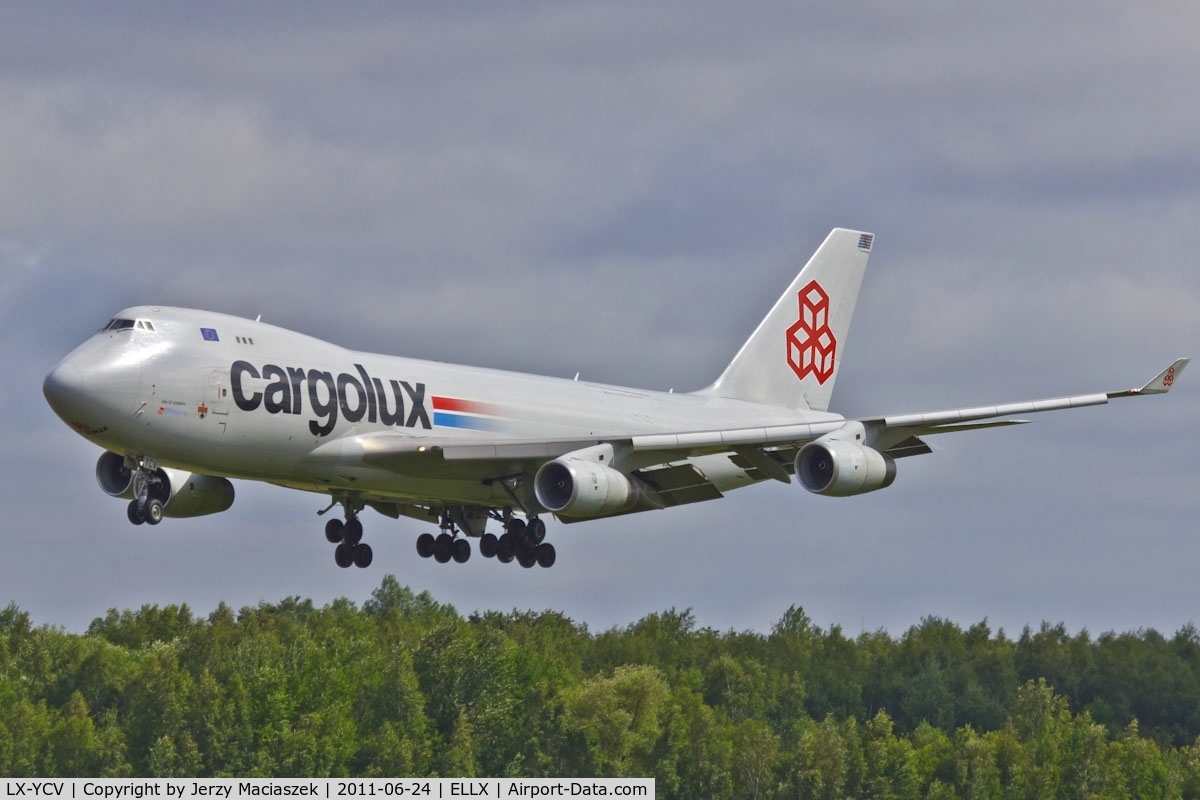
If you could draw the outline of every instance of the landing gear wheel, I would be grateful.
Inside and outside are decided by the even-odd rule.
[[[357,517],[352,517],[342,526],[342,541],[351,546],[357,545],[361,541],[363,533],[363,528],[362,524]]]
[[[518,518],[513,518],[508,521],[505,527],[506,532],[518,537],[522,536],[525,532],[527,527],[525,522]]]
[[[534,548],[524,545],[517,548],[516,557],[518,562],[522,567],[527,569],[533,567],[537,560]]]
[[[152,525],[156,525],[162,521],[163,517],[163,505],[161,501],[155,498],[151,498],[146,502],[144,511],[145,523]]]
[[[422,533],[417,540],[416,547],[418,554],[421,558],[428,558],[434,555],[435,549],[435,539],[433,535],[429,533]]]
[[[526,533],[527,537],[532,544],[537,545],[541,543],[544,539],[546,534],[546,527],[544,522],[539,519],[535,518],[530,520],[526,527]]]
[[[437,536],[435,540],[434,557],[438,563],[446,563],[452,559],[453,539],[449,534],[443,533]]]
[[[130,522],[135,525],[140,525],[145,522],[145,518],[141,511],[138,508],[137,500],[131,500],[127,508],[127,516]]]
[[[342,506],[344,513],[343,519],[329,519],[324,526],[324,531],[327,541],[335,545],[335,563],[342,568],[347,568],[353,564],[361,568],[367,567],[373,561],[373,553],[370,547],[361,543],[363,536],[363,526],[358,517],[359,512],[363,510],[364,504],[351,496],[341,497],[334,495],[330,506],[318,513],[322,515],[338,504]]]
[[[457,563],[464,563],[468,561],[471,554],[471,550],[469,542],[464,539],[454,539],[452,545],[452,554],[453,560]]]
[[[556,562],[556,552],[554,546],[549,543],[544,543],[537,546],[535,551],[537,564],[543,568],[549,568]]]
[[[479,546],[479,550],[481,555],[486,558],[492,558],[497,554],[498,540],[494,534],[486,533],[481,538]]]
[[[512,534],[506,533],[499,537],[497,544],[496,557],[503,563],[508,563],[513,560],[516,550],[516,540]]]

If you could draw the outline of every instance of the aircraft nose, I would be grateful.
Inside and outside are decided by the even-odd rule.
[[[80,370],[68,360],[64,360],[54,367],[45,377],[43,385],[43,392],[50,406],[61,416],[66,413],[73,403],[78,403],[83,390],[83,382]]]

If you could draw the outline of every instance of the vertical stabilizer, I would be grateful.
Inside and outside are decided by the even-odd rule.
[[[714,384],[699,393],[789,408],[804,408],[827,411],[870,250],[875,240],[872,233],[834,228]]]

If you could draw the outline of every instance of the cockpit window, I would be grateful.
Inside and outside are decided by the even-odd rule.
[[[133,329],[155,332],[153,324],[148,320],[135,320],[123,318],[113,318],[103,330],[108,331],[117,331]]]

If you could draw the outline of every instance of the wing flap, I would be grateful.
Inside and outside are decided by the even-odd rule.
[[[664,506],[672,506],[686,504],[719,498],[723,495],[696,466],[688,463],[673,464],[636,471],[635,475],[656,491]]]
[[[912,456],[927,454],[933,452],[931,447],[917,436],[911,436],[900,441],[883,451],[887,455],[895,459]]]

